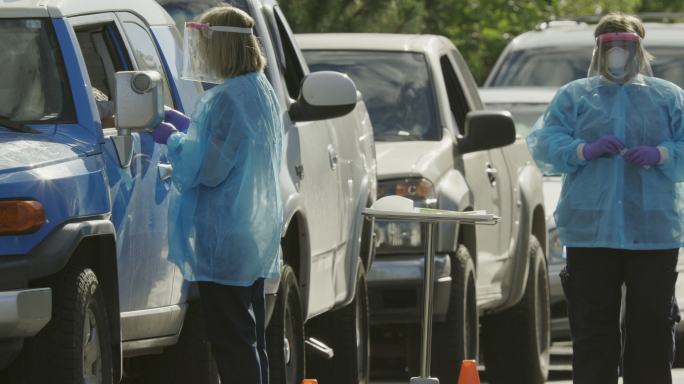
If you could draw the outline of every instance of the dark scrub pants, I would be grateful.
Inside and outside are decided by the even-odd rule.
[[[269,382],[268,374],[269,370],[265,339],[265,318],[264,279],[259,279],[250,287],[229,286],[208,282],[199,282],[198,284],[202,306],[205,317],[208,338],[211,344],[213,354],[223,383],[264,384]]]
[[[674,288],[677,275],[676,269],[678,249],[637,251],[600,248],[567,248],[567,268],[560,274],[567,301],[573,345],[573,383],[578,384],[614,384],[618,382],[618,370],[622,359],[624,384],[672,384],[671,371],[674,352],[674,323],[679,320],[679,311],[674,296]],[[625,334],[622,338],[620,324],[622,288],[623,282],[626,287]]]

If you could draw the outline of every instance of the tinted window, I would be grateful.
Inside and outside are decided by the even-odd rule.
[[[464,134],[466,116],[469,111],[467,100],[457,76],[447,56],[442,56],[440,59],[440,63],[445,81],[451,112],[455,120],[460,133]]]
[[[432,86],[425,57],[421,54],[402,52],[341,51],[305,51],[304,54],[311,71],[331,70],[348,74],[363,94],[373,125],[376,141],[428,140],[440,140],[441,130],[438,123]]]
[[[512,52],[507,55],[491,85],[492,86],[540,86],[559,87],[574,80],[586,77],[591,62],[592,52],[589,48],[577,48],[564,50],[552,49],[538,49]],[[672,82],[682,87],[684,86],[684,50],[672,48],[656,47],[647,50],[656,57],[652,64],[652,68],[655,76]]]
[[[0,115],[16,121],[29,122],[74,122],[75,116],[64,67],[52,27],[49,21],[36,19],[14,19],[10,20],[0,20],[0,62],[2,66],[0,73]]]
[[[174,106],[173,100],[163,66],[158,55],[155,45],[147,31],[139,25],[134,23],[126,22],[124,28],[131,44],[132,52],[134,58],[137,63],[140,70],[154,70],[161,74],[163,81],[165,101],[166,106]]]
[[[681,87],[684,87],[684,49],[680,48],[655,48],[647,50],[655,56],[655,60],[651,63],[654,74],[654,76],[670,81]]]
[[[565,50],[551,49],[537,49],[513,51],[506,56],[491,86],[540,86],[559,87],[573,80],[586,77],[592,56],[592,48],[570,48]]]

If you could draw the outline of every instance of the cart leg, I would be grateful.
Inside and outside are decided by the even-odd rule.
[[[433,236],[435,223],[429,222],[424,224],[426,230],[425,239],[425,255],[423,291],[423,302],[422,325],[420,360],[420,377],[411,378],[410,384],[439,384],[439,379],[430,377],[431,346],[432,332],[433,298],[434,272],[434,251]]]

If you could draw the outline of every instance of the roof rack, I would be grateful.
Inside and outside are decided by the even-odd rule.
[[[634,14],[644,22],[652,22],[671,23],[684,22],[684,13],[678,12],[679,13],[657,12],[648,12],[644,13],[640,13]],[[601,14],[597,15],[593,15],[579,16],[575,18],[576,20],[594,24],[598,22],[605,14]]]
[[[596,24],[605,14],[572,16],[556,19],[554,16],[542,22],[536,26],[536,30],[544,30],[550,28],[556,27],[577,25]],[[684,12],[647,12],[643,13],[638,13],[635,15],[645,22],[674,23],[684,23]]]
[[[585,25],[586,23],[584,21],[571,19],[555,19],[551,18],[553,19],[548,19],[540,23],[536,26],[536,30],[540,31],[543,30],[556,27],[565,27],[572,26]]]

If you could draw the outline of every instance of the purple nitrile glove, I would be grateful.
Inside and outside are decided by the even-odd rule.
[[[628,162],[634,165],[641,166],[653,166],[657,165],[660,161],[660,152],[657,147],[649,146],[637,146],[626,151],[623,156]]]
[[[173,124],[180,132],[186,133],[190,124],[191,119],[187,116],[180,112],[176,110],[171,108],[165,107],[165,111],[164,120],[165,122]]]
[[[586,160],[593,160],[605,155],[617,155],[624,148],[624,144],[615,136],[604,136],[594,142],[585,144],[582,153]]]
[[[161,144],[167,144],[168,139],[170,136],[179,131],[172,124],[165,122],[161,122],[154,130],[151,134],[155,142]]]

